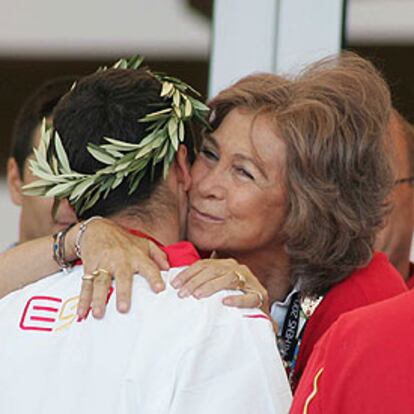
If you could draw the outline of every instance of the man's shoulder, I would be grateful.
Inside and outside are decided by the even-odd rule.
[[[0,328],[7,339],[7,343],[14,344],[19,340],[32,341],[35,337],[50,338],[50,334],[58,333],[68,328],[77,321],[76,309],[79,295],[83,270],[80,266],[67,273],[57,272],[8,295],[0,300]]]
[[[242,292],[235,290],[222,290],[206,298],[198,299],[192,296],[184,298],[180,298],[176,289],[172,287],[171,283],[174,279],[186,267],[171,268],[169,271],[163,271],[162,276],[166,284],[166,290],[160,294],[155,296],[159,296],[161,302],[168,302],[173,306],[191,308],[200,315],[204,312],[210,319],[215,318],[218,323],[224,323],[229,322],[235,319],[261,319],[270,321],[270,318],[258,308],[244,309],[226,306],[223,303],[223,299],[228,296],[242,294]],[[145,280],[141,279],[135,283],[140,289],[148,291],[149,287]]]
[[[178,297],[177,290],[172,287],[171,282],[185,267],[177,267],[161,273],[166,285],[166,289],[157,295],[152,291],[147,281],[139,275],[135,275],[133,281],[131,311],[126,314],[120,314],[116,308],[116,294],[115,283],[108,293],[107,308],[104,320],[107,326],[120,323],[125,326],[132,324],[137,320],[141,321],[141,315],[151,314],[149,318],[154,326],[160,326],[167,323],[174,324],[184,323],[189,327],[193,325],[202,327],[235,324],[237,320],[242,321],[246,324],[250,321],[263,322],[269,318],[258,309],[242,309],[227,307],[222,302],[223,298],[229,295],[241,293],[236,291],[221,291],[207,298],[199,299],[192,297],[182,298]],[[66,330],[71,326],[79,325],[76,312],[84,271],[83,266],[76,266],[68,272],[58,272],[8,295],[0,301],[0,310],[7,308],[7,312],[0,312],[0,319],[13,329],[21,330],[59,332],[64,325]],[[89,311],[85,322],[89,325],[92,318]]]
[[[406,335],[412,337],[412,328],[414,325],[414,292],[412,290],[383,301],[382,301],[354,310],[343,315],[339,318],[336,324],[336,330],[342,332],[346,335],[352,332],[352,336],[367,337],[369,341],[382,347],[386,346],[384,343],[376,342],[374,337],[393,337]]]
[[[0,300],[0,306],[8,306],[12,303],[24,301],[29,297],[34,295],[61,294],[65,296],[70,292],[77,290],[80,291],[80,286],[81,277],[83,274],[83,266],[76,266],[69,271],[61,271],[48,275],[37,281],[29,284],[17,290],[10,293],[1,299]]]
[[[315,346],[296,393],[292,413],[302,413],[304,405],[309,407],[309,413],[330,412],[344,412],[348,413],[361,412],[367,413],[376,412],[380,409],[384,412],[407,412],[414,402],[414,388],[407,380],[413,369],[412,358],[414,347],[412,340],[414,321],[414,292],[412,291],[341,315]],[[398,390],[398,394],[390,393],[391,389]],[[401,410],[397,409],[397,402]]]
[[[341,315],[315,347],[315,353],[323,353],[326,367],[334,367],[331,374],[338,375],[336,369],[340,369],[341,364],[348,369],[365,370],[367,375],[371,372],[385,373],[385,368],[388,364],[392,370],[406,369],[411,371],[412,367],[411,360],[414,349],[412,338],[414,328],[414,290],[383,301],[363,307]],[[364,360],[364,368],[359,364]]]

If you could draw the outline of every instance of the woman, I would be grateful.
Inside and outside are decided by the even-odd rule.
[[[192,187],[189,194],[188,237],[200,250],[214,253],[216,260],[208,259],[183,272],[174,282],[181,297],[192,294],[200,298],[225,288],[245,287],[246,295],[225,299],[227,305],[258,306],[263,298],[271,305],[270,312],[281,328],[279,334],[281,350],[293,384],[297,381],[316,341],[341,313],[397,294],[405,290],[402,280],[383,255],[373,253],[373,241],[386,213],[385,199],[392,186],[393,178],[386,147],[386,130],[391,107],[388,87],[370,63],[352,55],[339,58],[322,61],[308,69],[296,79],[289,80],[273,75],[254,75],[243,79],[221,93],[210,102],[212,131],[206,134],[202,149],[192,168]],[[153,245],[129,235],[106,220],[95,220],[88,224],[80,244],[86,272],[102,267],[116,278],[118,308],[122,311],[128,310],[130,279],[136,270],[147,277],[155,290],[160,290],[155,264],[145,258],[148,248],[158,264],[166,265]],[[98,317],[103,316],[106,290],[101,284],[83,283],[79,313],[83,315],[93,300],[93,314]],[[32,252],[24,246],[0,259],[2,287],[6,282],[3,273],[16,267],[17,260],[28,260],[31,255],[50,251],[50,238],[35,243]],[[10,281],[0,294],[57,269],[49,259],[20,280]],[[69,231],[66,240],[67,260],[73,260],[75,240],[79,230],[79,224]]]

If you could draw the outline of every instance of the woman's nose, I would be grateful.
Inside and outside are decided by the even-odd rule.
[[[198,185],[199,192],[203,197],[208,198],[213,198],[222,199],[225,194],[226,174],[221,168],[216,167],[211,169],[199,180]]]

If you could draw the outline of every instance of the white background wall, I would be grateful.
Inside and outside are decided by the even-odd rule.
[[[18,218],[19,212],[18,208],[13,205],[10,200],[6,184],[4,179],[0,179],[0,252],[4,250],[7,246],[17,240],[18,230]]]
[[[112,56],[140,52],[146,55],[206,56],[209,52],[210,26],[208,20],[189,8],[184,0],[73,0],[69,1],[57,0],[0,0],[0,55],[17,56],[39,55],[72,56]],[[414,0],[348,0],[348,38],[353,43],[412,43],[414,38]],[[224,4],[229,0],[215,0]]]
[[[186,2],[182,0],[73,0],[69,1],[57,0],[0,0],[0,54],[15,56],[51,55],[58,56],[83,56],[87,57],[130,54],[138,52],[145,55],[182,56],[207,56],[209,49],[209,20],[187,6]]]

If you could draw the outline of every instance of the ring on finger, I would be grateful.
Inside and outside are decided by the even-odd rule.
[[[262,293],[258,291],[252,291],[252,293],[254,293],[258,296],[259,302],[260,303],[256,306],[261,309],[264,304],[264,297]]]
[[[237,284],[236,289],[241,290],[245,287],[246,283],[246,279],[244,275],[237,271],[234,271],[234,273],[237,279]]]
[[[86,273],[88,274],[84,274],[81,279],[84,281],[93,281],[95,277],[95,275],[94,274],[90,274]]]
[[[96,277],[101,274],[104,274],[106,276],[110,276],[112,279],[112,275],[111,277],[110,272],[105,269],[101,268],[99,268],[95,270],[92,273],[92,274],[95,278]]]
[[[258,297],[259,301],[259,304],[255,306],[257,307],[260,308],[264,305],[264,296],[260,291],[252,289],[243,289],[243,292],[247,294],[254,294]]]

